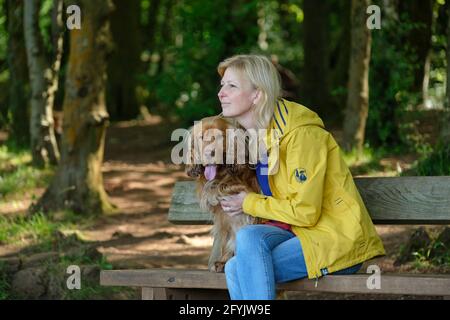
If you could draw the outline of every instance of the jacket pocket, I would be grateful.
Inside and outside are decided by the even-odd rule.
[[[334,194],[331,200],[330,207],[330,212],[339,226],[344,236],[355,241],[354,245],[356,249],[365,247],[366,243],[363,229],[361,223],[360,214],[361,212],[358,203],[347,194],[343,191],[339,191]]]

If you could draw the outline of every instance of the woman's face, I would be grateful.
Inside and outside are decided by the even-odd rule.
[[[219,100],[220,100],[224,116],[239,118],[246,117],[251,112],[251,108],[255,101],[257,95],[257,91],[246,77],[239,72],[230,68],[227,68],[221,80],[221,88],[218,94]]]

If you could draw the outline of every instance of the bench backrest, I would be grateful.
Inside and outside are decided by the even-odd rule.
[[[355,178],[355,182],[374,223],[379,224],[450,224],[450,176],[426,177],[389,177]],[[196,186],[195,181],[180,181],[175,184],[168,220],[175,224],[212,224],[212,219],[209,213],[201,211],[195,192]]]

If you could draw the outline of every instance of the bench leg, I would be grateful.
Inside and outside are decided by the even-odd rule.
[[[167,292],[166,288],[157,288],[143,287],[142,290],[142,300],[167,300],[168,298]]]

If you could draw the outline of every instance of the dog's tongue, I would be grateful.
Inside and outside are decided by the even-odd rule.
[[[205,171],[204,174],[207,180],[210,181],[214,179],[216,175],[216,166],[214,165],[208,165],[205,167]]]

